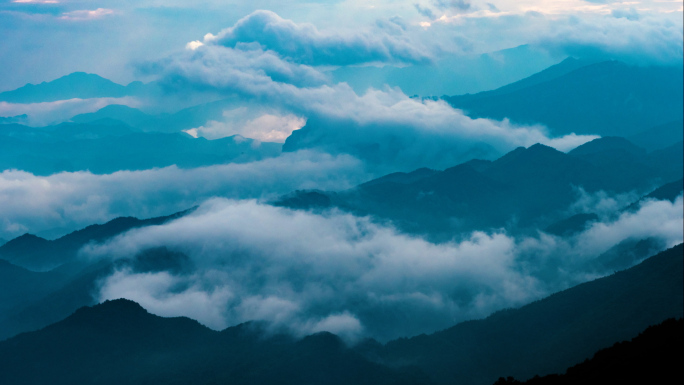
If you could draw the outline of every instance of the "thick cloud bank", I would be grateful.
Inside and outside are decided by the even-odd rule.
[[[340,34],[327,34],[320,32],[313,24],[298,24],[282,18],[273,12],[264,10],[259,10],[241,19],[232,27],[222,31],[216,36],[209,34],[204,38],[204,44],[215,44],[227,47],[235,47],[242,43],[255,43],[265,48],[276,52],[293,62],[310,65],[348,65],[378,62],[419,63],[429,61],[429,54],[412,44],[406,37],[388,34],[383,31],[374,31],[374,33]]]
[[[62,100],[53,102],[31,103],[14,103],[0,102],[0,117],[11,117],[21,115],[27,115],[27,123],[32,126],[44,126],[65,121],[76,115],[86,113],[94,112],[109,105],[126,105],[130,107],[138,107],[141,103],[133,97],[124,97],[122,98],[99,98]]]
[[[131,268],[122,268],[103,281],[98,296],[100,300],[123,297],[137,301],[153,313],[168,316],[185,315],[218,329],[250,320],[265,320],[275,329],[288,330],[299,336],[325,329],[353,340],[362,336],[372,336],[383,340],[445,328],[459,321],[484,316],[497,309],[520,305],[547,294],[607,273],[588,269],[592,259],[617,243],[632,238],[657,237],[667,246],[682,242],[682,200],[681,196],[675,201],[647,201],[637,212],[624,214],[612,221],[596,224],[571,239],[563,239],[541,233],[536,237],[516,239],[502,232],[488,234],[476,232],[459,241],[436,244],[399,233],[391,227],[375,224],[368,219],[333,211],[320,215],[263,205],[253,201],[214,199],[205,203],[193,214],[165,225],[133,230],[103,245],[88,246],[81,252],[84,258],[131,259],[146,250],[164,248],[170,252],[188,256],[183,269],[141,272]]]
[[[325,154],[304,151],[253,163],[217,165],[192,169],[180,169],[175,166],[141,171],[122,171],[107,175],[95,175],[88,172],[66,172],[44,177],[40,177],[23,171],[9,170],[0,173],[0,238],[10,239],[26,232],[39,233],[47,230],[58,229],[57,234],[78,229],[94,223],[101,223],[119,216],[135,216],[139,218],[166,215],[189,208],[212,196],[219,196],[235,198],[258,198],[291,192],[296,189],[318,188],[331,190],[348,188],[369,179],[358,160],[348,156],[332,156]]]
[[[302,131],[312,131],[306,139],[295,144],[299,148],[319,148],[332,153],[349,153],[375,164],[383,172],[412,169],[422,167],[445,168],[474,157],[494,158],[517,147],[541,143],[555,147],[560,150],[568,150],[597,137],[572,135],[556,138],[548,137],[544,126],[516,126],[505,120],[501,122],[483,119],[474,120],[443,102],[410,98],[398,89],[371,90],[360,96],[346,83],[314,86],[299,86],[300,82],[273,78],[263,67],[233,66],[233,55],[242,55],[241,50],[214,46],[208,47],[202,46],[191,52],[170,57],[146,68],[161,77],[161,82],[171,89],[182,91],[189,87],[196,90],[209,90],[226,94],[238,94],[250,103],[267,105],[317,124]],[[378,150],[371,159],[357,150],[377,146]],[[283,60],[283,67],[293,66]]]

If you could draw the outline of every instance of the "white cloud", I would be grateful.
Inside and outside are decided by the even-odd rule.
[[[390,35],[381,30],[371,32],[350,34],[322,33],[313,24],[298,24],[282,18],[272,11],[259,10],[239,20],[233,27],[223,30],[215,36],[210,34],[204,38],[204,44],[216,44],[228,47],[235,47],[241,43],[256,43],[269,50],[273,50],[282,56],[297,63],[312,65],[348,65],[379,62],[404,62],[411,63],[428,62],[431,55],[403,36]]]
[[[142,218],[165,215],[190,208],[209,197],[216,196],[239,198],[268,198],[298,189],[318,188],[328,190],[349,188],[370,178],[364,171],[359,161],[349,156],[337,156],[305,151],[253,163],[217,165],[193,169],[180,169],[175,166],[141,171],[122,171],[107,175],[95,175],[88,172],[67,172],[41,177],[23,171],[5,170],[0,175],[0,237],[10,239],[28,231],[34,233],[59,228],[72,231],[94,223],[102,223],[120,216],[133,216]]]
[[[200,41],[196,40],[197,41],[192,41],[187,43],[186,45],[186,49],[193,50],[195,50],[200,47],[204,45],[204,43]]]
[[[262,205],[254,201],[215,199],[206,202],[193,214],[164,225],[133,230],[105,244],[88,246],[81,252],[84,258],[130,259],[141,251],[162,246],[187,255],[197,269],[192,272],[173,275],[122,270],[104,281],[98,299],[125,297],[151,305],[151,311],[166,315],[185,315],[220,328],[251,320],[267,321],[275,331],[285,329],[299,335],[325,330],[341,334],[350,340],[369,335],[383,340],[438,330],[462,320],[483,317],[498,309],[518,306],[548,294],[600,276],[591,266],[592,259],[623,240],[656,237],[669,246],[683,242],[682,197],[673,203],[666,201],[646,201],[638,211],[624,214],[615,220],[598,223],[574,237],[565,239],[541,233],[535,237],[514,238],[502,232],[489,233],[475,232],[457,241],[436,244],[400,233],[391,227],[375,224],[369,219],[334,211],[319,215]],[[181,290],[165,290],[171,283],[176,281]],[[197,304],[179,305],[201,297]],[[221,314],[221,322],[215,322],[215,314]]]
[[[333,212],[322,216],[262,205],[254,201],[234,201],[215,199],[204,203],[194,214],[171,223],[130,232],[103,246],[87,247],[83,256],[125,258],[151,247],[164,246],[187,254],[198,268],[196,273],[178,277],[188,289],[173,293],[169,290],[158,290],[159,281],[168,286],[166,273],[151,274],[122,271],[105,281],[99,299],[125,297],[153,304],[160,309],[169,309],[163,303],[190,300],[197,297],[196,288],[201,287],[208,293],[203,298],[210,298],[214,292],[227,293],[217,306],[225,320],[222,327],[250,320],[268,321],[275,328],[285,327],[299,335],[326,330],[352,337],[366,331],[384,338],[421,332],[435,324],[445,327],[454,321],[485,315],[497,308],[522,303],[538,296],[535,279],[522,276],[513,269],[515,241],[503,234],[475,233],[463,242],[438,245],[398,233],[393,229],[373,224],[369,219]],[[425,316],[416,315],[413,322],[380,322],[383,312],[412,311],[425,308]],[[207,311],[191,306],[176,313],[165,311],[166,315],[187,315],[206,323]],[[461,292],[458,298],[450,298],[454,292]]]
[[[76,10],[63,13],[59,18],[63,20],[75,21],[79,21],[92,20],[101,18],[105,16],[116,14],[115,10],[102,8],[98,8],[94,10]]]
[[[650,200],[642,203],[637,213],[626,212],[620,215],[615,221],[607,223],[601,222],[595,223],[578,237],[576,248],[578,252],[590,255],[606,251],[615,244],[629,238],[640,239],[652,237],[663,239],[666,243],[667,247],[671,247],[682,242],[684,235],[683,213],[684,211],[681,195],[673,202],[665,200],[661,201]]]
[[[172,88],[180,83],[183,88],[175,88],[180,92],[188,86],[198,90],[212,90],[229,94],[237,93],[243,97],[309,120],[305,132],[315,130],[311,135],[301,135],[297,146],[322,149],[334,153],[347,152],[364,157],[356,152],[361,148],[379,147],[374,157],[381,160],[380,170],[388,171],[414,169],[420,167],[446,168],[474,157],[492,158],[518,147],[541,143],[567,150],[597,137],[569,135],[559,138],[550,138],[542,126],[527,127],[517,126],[506,120],[500,122],[483,119],[471,119],[442,101],[411,99],[398,89],[370,90],[359,96],[345,83],[333,85],[303,86],[295,84],[289,79],[279,81],[256,68],[231,66],[236,50],[219,47],[211,47],[220,54],[209,63],[201,56],[176,56],[152,66],[162,78],[162,82]],[[269,59],[283,61],[269,53]],[[202,47],[193,52],[203,52]]]
[[[302,128],[306,124],[306,119],[290,114],[280,114],[276,111],[269,111],[262,108],[248,108],[244,106],[223,112],[224,121],[209,121],[205,125],[185,131],[195,137],[204,137],[208,139],[215,139],[235,135],[239,135],[244,137],[258,140],[264,142],[269,142],[284,143],[287,138],[294,131]]]
[[[31,126],[43,126],[63,122],[78,114],[89,113],[94,112],[109,105],[126,105],[130,107],[139,107],[142,103],[133,97],[124,97],[122,98],[105,98],[73,99],[50,102],[32,103],[16,103],[0,102],[0,116],[6,117],[10,117],[24,114],[28,115],[27,123]]]

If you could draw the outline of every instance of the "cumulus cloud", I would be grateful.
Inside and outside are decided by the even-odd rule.
[[[594,57],[600,59],[616,59],[639,65],[682,65],[682,36],[683,26],[681,10],[672,9],[672,3],[653,2],[644,7],[634,7],[633,3],[620,3],[600,5],[589,5],[579,0],[575,2],[531,2],[526,4],[497,2],[500,12],[490,8],[446,15],[432,20],[421,34],[421,38],[440,42],[441,49],[445,51],[486,53],[526,44],[541,47],[556,53],[584,57]]]
[[[683,52],[684,42],[681,37],[684,31],[681,15],[659,15],[647,14],[642,16],[632,10],[615,10],[611,15],[580,18],[569,17],[549,25],[547,33],[540,35],[540,39],[535,43],[552,48],[562,49],[571,54],[582,56],[595,56],[613,58],[637,64],[670,64],[681,65],[684,57]]]
[[[282,114],[276,111],[259,108],[249,108],[245,106],[223,111],[223,121],[209,121],[205,125],[187,130],[185,132],[195,137],[204,137],[208,139],[215,139],[235,135],[239,135],[248,138],[256,139],[260,141],[282,143],[290,136],[293,131],[300,129],[305,125],[306,119],[297,116],[292,114]]]
[[[223,30],[217,35],[207,35],[204,39],[204,44],[214,44],[232,48],[242,43],[257,43],[266,49],[274,51],[293,62],[311,65],[347,65],[379,62],[418,63],[430,61],[430,55],[405,38],[395,35],[387,35],[382,32],[346,34],[332,33],[328,34],[321,32],[312,24],[298,24],[282,18],[272,11],[259,10],[241,19],[233,27]]]
[[[482,119],[473,120],[441,101],[411,99],[398,89],[370,90],[360,96],[346,83],[305,87],[273,79],[266,74],[250,68],[224,67],[220,59],[207,63],[203,58],[193,55],[173,58],[156,64],[154,69],[167,87],[180,91],[188,86],[198,90],[212,90],[225,93],[236,93],[249,100],[272,106],[308,120],[307,127],[299,132],[298,137],[288,141],[289,148],[319,148],[335,153],[348,152],[376,165],[381,171],[392,171],[423,167],[446,168],[474,157],[493,158],[517,147],[541,143],[553,146],[561,150],[568,150],[597,137],[571,135],[559,138],[549,138],[544,127],[528,127],[516,126],[505,120],[501,122]],[[371,149],[372,154],[364,154],[363,149]],[[218,50],[234,50],[221,47],[211,47]],[[202,52],[205,47],[199,47],[194,53]]]
[[[81,228],[94,223],[101,223],[120,216],[133,216],[141,218],[165,215],[187,209],[212,196],[220,196],[236,198],[271,198],[273,194],[283,194],[298,189],[318,189],[332,190],[349,188],[370,178],[364,171],[359,161],[349,156],[332,156],[325,154],[304,151],[253,163],[217,165],[193,169],[180,169],[175,166],[141,171],[122,171],[107,175],[95,175],[88,172],[61,173],[45,177],[39,177],[23,171],[7,170],[0,173],[0,238],[10,239],[26,232],[38,233],[53,229],[63,229],[63,233]]]
[[[63,122],[78,114],[89,113],[94,112],[109,105],[125,105],[131,107],[139,107],[141,103],[137,99],[130,97],[124,97],[122,98],[107,98],[73,99],[50,102],[34,103],[26,103],[28,104],[16,103],[0,102],[0,117],[11,117],[21,115],[27,115],[26,121],[29,126],[43,126]]]
[[[305,65],[292,63],[284,60],[276,53],[253,44],[238,44],[233,48],[221,47],[191,42],[186,51],[160,61],[141,66],[143,73],[148,72],[152,73],[169,68],[176,68],[179,74],[186,71],[193,72],[203,80],[189,84],[185,83],[186,79],[180,76],[170,78],[165,80],[178,88],[186,86],[192,88],[203,83],[209,85],[218,81],[230,81],[239,84],[259,84],[266,85],[273,81],[303,86],[313,86],[328,83],[325,75],[312,67]],[[197,72],[197,68],[201,68],[201,72]]]
[[[394,228],[337,211],[316,214],[263,205],[253,200],[243,201],[215,199],[206,202],[190,215],[164,225],[133,230],[104,244],[87,246],[81,253],[83,258],[105,258],[123,261],[133,259],[143,251],[161,247],[187,255],[195,268],[187,272],[141,272],[126,266],[103,281],[97,300],[125,297],[137,301],[154,313],[169,316],[185,315],[218,329],[250,320],[266,321],[273,330],[287,330],[299,336],[325,330],[340,334],[352,341],[362,336],[372,336],[382,340],[438,330],[463,320],[486,316],[497,309],[521,305],[545,295],[612,272],[597,272],[589,268],[594,258],[625,239],[658,238],[668,247],[682,242],[682,197],[674,201],[645,201],[638,211],[625,213],[616,219],[598,223],[572,238],[561,238],[542,233],[534,237],[513,238],[502,231],[491,233],[475,232],[455,241],[436,244],[397,232]]]

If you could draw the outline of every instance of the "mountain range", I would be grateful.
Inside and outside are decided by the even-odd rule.
[[[0,125],[0,168],[24,170],[39,175],[48,175],[64,171],[68,172],[88,170],[97,174],[104,174],[124,170],[139,170],[176,165],[182,168],[198,167],[233,162],[248,162],[276,156],[281,153],[281,144],[277,143],[262,142],[240,136],[232,136],[214,140],[208,140],[204,138],[194,138],[183,132],[170,133],[150,132],[143,132],[117,120],[102,119],[94,122],[84,123],[64,123],[57,125],[37,128],[16,124]]]
[[[357,384],[490,384],[500,377],[512,376],[522,379],[559,372],[591,356],[597,350],[634,337],[649,326],[683,314],[683,247],[679,245],[655,256],[628,270],[572,288],[518,309],[501,311],[483,320],[469,321],[437,333],[392,341],[384,345],[369,339],[351,348],[331,333],[318,333],[301,339],[270,332],[259,323],[247,323],[220,331],[213,331],[187,318],[163,318],[152,315],[132,301],[118,300],[80,309],[65,319],[35,332],[25,333],[0,342],[0,382],[16,384],[31,384],[49,382],[54,384],[173,383],[213,384],[227,381],[238,384],[257,383],[301,384],[306,383]]]
[[[130,217],[117,218],[102,225],[92,225],[54,240],[47,240],[27,233],[6,243],[0,247],[0,283],[0,339],[22,332],[38,329],[63,318],[81,306],[93,304],[92,294],[98,280],[110,274],[116,267],[120,267],[129,261],[92,261],[78,259],[78,250],[87,244],[102,242],[131,229],[162,224],[187,214],[193,209],[168,216],[142,220]],[[174,253],[163,253],[164,260],[158,261],[159,252],[151,251],[137,259],[136,269],[169,268]]]
[[[618,137],[605,137],[587,143],[567,153],[539,144],[526,148],[518,148],[494,161],[475,159],[442,171],[422,168],[408,173],[395,173],[364,183],[350,190],[338,192],[300,191],[281,197],[275,205],[301,209],[321,209],[336,207],[360,215],[371,215],[391,221],[403,230],[435,237],[443,236],[448,238],[456,232],[494,229],[504,227],[512,233],[549,226],[568,217],[567,210],[579,197],[579,187],[588,193],[603,191],[614,193],[637,191],[647,193],[656,186],[682,178],[683,150],[681,143],[649,153],[625,139]],[[672,195],[682,191],[681,183],[669,186]]]
[[[143,83],[139,82],[133,82],[126,86],[118,84],[94,74],[90,74],[82,72],[76,72],[49,82],[43,82],[39,84],[28,84],[17,89],[0,93],[0,101],[15,103],[35,103],[48,102],[78,98],[84,99],[88,98],[111,97],[115,98],[133,95],[140,93],[144,87]]]
[[[218,331],[185,317],[167,318],[154,315],[133,301],[122,299],[98,303],[102,281],[120,270],[140,275],[164,272],[170,277],[191,276],[201,263],[180,247],[155,246],[118,258],[87,259],[78,253],[85,247],[102,244],[133,229],[167,224],[192,212],[194,208],[168,216],[145,219],[123,217],[82,229],[53,240],[28,233],[10,240],[0,239],[0,384],[162,384],[390,384],[461,385],[575,383],[625,381],[659,382],[658,377],[642,377],[651,372],[680,374],[682,327],[684,312],[684,246],[657,234],[624,237],[583,260],[572,261],[573,274],[583,283],[515,309],[506,309],[435,332],[390,340],[348,340],[327,332],[298,337],[265,323],[249,322]],[[281,145],[235,136],[212,140],[191,137],[186,130],[226,119],[225,112],[241,106],[239,96],[202,97],[202,103],[173,112],[116,105],[71,117],[67,122],[31,128],[29,115],[0,117],[0,170],[23,170],[39,176],[86,170],[98,174],[172,166],[189,168],[278,157],[283,152],[311,149],[354,155],[372,176],[401,169],[345,190],[299,190],[265,203],[321,215],[321,221],[345,212],[368,219],[405,238],[420,238],[438,248],[454,244],[477,231],[505,235],[517,247],[521,239],[547,241],[571,247],[584,230],[630,215],[652,200],[678,202],[684,192],[683,91],[682,67],[634,66],[619,62],[569,58],[534,75],[490,91],[440,98],[472,118],[509,119],[513,125],[541,125],[552,137],[572,133],[601,136],[564,153],[541,143],[501,153],[492,145],[478,142],[458,154],[468,161],[452,161],[450,147],[432,155],[442,163],[396,162],[406,151],[390,129],[371,135],[349,115],[332,122],[324,116],[312,116]],[[55,80],[0,93],[0,103],[42,103],[78,98],[155,98],[161,92],[157,83],[120,85],[94,74],[74,73]],[[350,76],[360,81],[352,86],[360,89],[384,76],[418,89],[421,71],[446,62],[399,68],[354,67],[331,70],[330,75],[338,80]],[[581,206],[582,198],[615,197],[615,208]],[[500,53],[514,62],[531,56],[529,46]],[[525,279],[536,280],[529,270],[546,268],[524,261],[520,268]],[[494,55],[475,58],[489,69],[499,66]],[[301,213],[267,207],[271,210],[297,218]],[[680,348],[671,356],[662,349]],[[571,286],[559,284],[547,293]]]

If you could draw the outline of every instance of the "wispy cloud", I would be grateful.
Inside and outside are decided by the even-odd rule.
[[[26,114],[28,116],[27,123],[32,126],[42,126],[65,121],[74,116],[80,114],[94,112],[102,108],[112,104],[125,105],[132,107],[138,107],[142,103],[134,97],[124,97],[122,98],[98,98],[80,99],[78,98],[51,102],[33,103],[16,103],[0,102],[0,116],[5,117],[9,117]]]
[[[102,8],[98,8],[94,10],[76,10],[63,13],[59,18],[63,20],[78,21],[82,21],[98,19],[107,16],[116,14],[115,10]]]
[[[14,0],[11,2],[16,3],[24,3],[43,4],[57,4],[60,2],[56,0]]]

